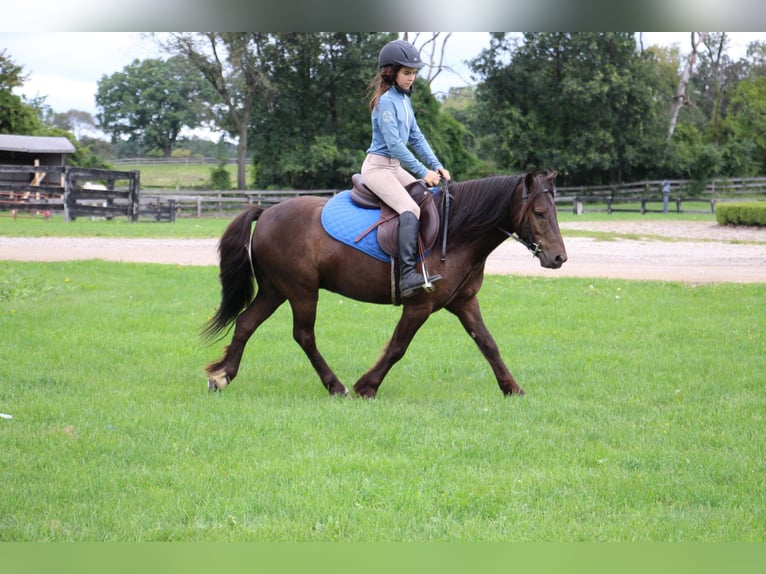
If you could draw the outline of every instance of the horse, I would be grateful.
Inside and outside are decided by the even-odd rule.
[[[253,206],[240,213],[228,226],[219,241],[221,301],[214,316],[204,325],[203,334],[209,339],[221,338],[234,325],[233,335],[221,359],[206,365],[209,391],[224,390],[237,375],[245,346],[252,334],[287,300],[292,310],[292,333],[330,395],[349,395],[349,391],[331,369],[317,347],[314,328],[320,288],[371,304],[391,304],[391,263],[380,261],[327,235],[321,224],[321,213],[329,199],[315,196],[298,196],[269,207]],[[510,236],[525,245],[544,268],[559,269],[568,258],[558,224],[555,202],[555,172],[492,176],[452,183],[438,194],[449,198],[447,213],[440,225],[439,236],[444,247],[423,256],[429,273],[439,273],[444,279],[402,302],[402,312],[391,338],[376,363],[356,381],[352,389],[358,397],[375,398],[386,374],[404,355],[415,334],[433,312],[445,309],[455,315],[488,361],[503,395],[524,395],[502,358],[496,343],[483,320],[478,298],[487,257]]]

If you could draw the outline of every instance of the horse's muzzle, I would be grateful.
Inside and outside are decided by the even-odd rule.
[[[561,252],[556,254],[550,257],[545,251],[541,251],[538,255],[542,267],[552,269],[558,269],[566,262],[568,258],[566,252]]]

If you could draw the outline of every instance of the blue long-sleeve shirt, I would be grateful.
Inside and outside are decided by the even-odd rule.
[[[398,159],[402,167],[418,178],[423,178],[429,169],[437,170],[443,167],[435,155],[417,123],[411,102],[408,96],[391,87],[387,92],[381,95],[371,115],[372,127],[372,141],[367,153]],[[418,158],[407,148],[408,143],[417,154]]]

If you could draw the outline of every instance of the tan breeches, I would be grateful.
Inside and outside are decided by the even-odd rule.
[[[401,167],[398,160],[368,153],[362,165],[361,170],[364,183],[384,202],[400,214],[406,211],[412,211],[419,219],[420,211],[419,207],[404,187],[416,181],[414,176]]]

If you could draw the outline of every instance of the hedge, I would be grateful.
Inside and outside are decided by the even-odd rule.
[[[751,201],[753,202],[716,203],[715,211],[717,222],[721,225],[731,224],[738,225],[749,225],[766,226],[766,201]]]

